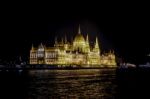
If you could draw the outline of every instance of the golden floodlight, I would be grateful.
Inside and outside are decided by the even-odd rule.
[[[109,53],[101,54],[101,51],[99,45],[98,37],[96,37],[95,43],[94,47],[90,46],[88,34],[86,37],[86,40],[84,37],[81,33],[80,25],[78,31],[78,32],[73,41],[72,42],[68,42],[66,36],[65,37],[65,42],[63,41],[63,37],[62,39],[59,43],[59,41],[57,41],[57,37],[55,38],[55,42],[54,47],[47,47],[42,44],[40,44],[38,48],[33,47],[33,44],[30,52],[30,64],[47,64],[63,66],[71,66],[69,65],[75,66],[73,65],[83,66],[87,67],[92,66],[105,67],[103,66],[110,67],[116,67],[115,54],[110,52]]]

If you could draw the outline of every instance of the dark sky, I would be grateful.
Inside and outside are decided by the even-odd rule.
[[[139,63],[144,61],[146,54],[150,53],[149,38],[148,34],[150,33],[149,28],[149,15],[148,6],[140,4],[136,5],[136,4],[123,4],[123,3],[119,5],[115,4],[106,4],[104,5],[100,3],[91,3],[83,4],[76,3],[68,4],[56,3],[54,4],[52,3],[48,5],[33,4],[29,5],[8,5],[2,8],[1,17],[0,45],[1,46],[0,53],[0,58],[3,60],[14,60],[18,58],[18,56],[23,56],[24,59],[27,60],[29,56],[29,51],[33,43],[36,46],[42,42],[43,43],[48,45],[52,45],[55,36],[61,37],[66,34],[68,38],[75,35],[77,31],[79,23],[84,36],[88,33],[91,37],[92,42],[97,34],[101,43],[102,51],[110,49],[114,49],[117,56],[122,57],[126,61],[133,63]]]

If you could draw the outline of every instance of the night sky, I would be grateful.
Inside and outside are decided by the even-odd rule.
[[[1,45],[0,54],[0,59],[4,61],[4,60],[8,61],[13,60],[11,61],[17,60],[19,56],[22,56],[25,61],[27,61],[29,56],[29,51],[32,45],[37,46],[41,43],[45,44],[48,46],[52,46],[54,42],[54,38],[56,35],[59,39],[66,34],[69,40],[77,34],[78,27],[79,23],[81,27],[81,31],[84,36],[88,33],[90,37],[89,37],[92,42],[97,34],[103,53],[106,49],[106,53],[110,49],[114,49],[117,56],[123,59],[124,61],[132,63],[141,63],[146,60],[146,56],[150,51],[149,41],[150,41],[148,34],[150,33],[149,28],[149,13],[147,5],[121,5],[123,4],[118,5],[106,4],[105,6],[100,3],[95,3],[95,5],[90,3],[86,4],[82,3],[83,4],[64,4],[58,3],[60,4],[54,3],[56,4],[44,5],[28,5],[30,6],[22,5],[17,6],[11,5],[12,6],[6,5],[10,8],[5,7],[2,9],[1,16],[0,47]]]

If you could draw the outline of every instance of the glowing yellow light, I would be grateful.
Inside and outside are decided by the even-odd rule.
[[[30,51],[30,64],[53,64],[61,66],[73,65],[88,66],[99,66],[104,67],[102,66],[112,67],[116,67],[116,64],[115,57],[114,53],[108,53],[104,55],[100,55],[100,50],[99,44],[97,36],[96,39],[94,47],[90,46],[89,40],[87,34],[86,41],[85,39],[81,33],[81,31],[79,27],[79,32],[76,36],[73,42],[69,43],[65,40],[65,44],[62,40],[60,43],[57,41],[55,41],[54,47],[48,48],[49,47],[44,47],[42,44],[37,48],[32,47]]]

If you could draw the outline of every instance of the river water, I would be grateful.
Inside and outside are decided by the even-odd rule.
[[[135,78],[137,77],[135,73],[127,73],[123,70],[124,74],[118,74],[115,69],[80,69],[78,70],[38,70],[18,71],[0,71],[0,99],[11,99],[9,98],[16,99],[126,99],[133,98],[142,92],[142,91],[135,91],[140,88],[140,84],[135,83],[140,79]],[[144,93],[144,88],[143,90]]]

